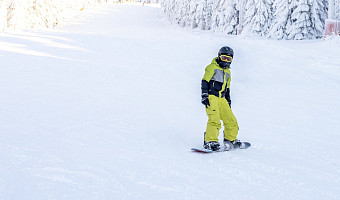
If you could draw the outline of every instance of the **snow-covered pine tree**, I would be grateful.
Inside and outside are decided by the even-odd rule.
[[[43,0],[45,1],[41,2],[44,7],[42,8],[45,10],[41,12],[45,13],[42,15],[45,15],[44,25],[48,28],[55,27],[58,21],[57,19],[58,15],[58,9],[52,1],[48,0]]]
[[[238,31],[239,17],[239,12],[237,9],[237,0],[227,0],[229,1],[225,1],[226,8],[225,11],[225,19],[224,24],[226,25],[224,31],[225,33],[230,34],[237,35]]]
[[[7,28],[14,30],[18,30],[22,28],[25,28],[25,24],[23,20],[24,17],[26,13],[25,10],[26,3],[25,1],[23,2],[15,0],[8,0],[7,3]]]
[[[289,10],[289,5],[291,2],[291,0],[276,0],[273,5],[273,8],[274,12],[272,25],[267,36],[268,37],[276,39],[287,39],[286,30],[287,25],[290,20],[291,12],[290,8]]]
[[[197,28],[200,22],[200,14],[198,10],[200,9],[198,9],[200,2],[200,0],[199,1],[195,1],[191,0],[190,3],[190,18],[189,16],[191,23],[190,22],[191,28]]]
[[[255,16],[256,12],[256,9],[254,0],[247,0],[246,4],[245,5],[245,10],[244,14],[245,14],[244,18],[242,34],[247,34],[251,32],[252,26],[252,21]]]
[[[60,0],[56,1],[50,0],[24,0],[26,1],[18,0],[0,0],[0,10],[2,10],[0,13],[0,31],[2,31],[9,28],[14,30],[26,28],[39,28],[52,27],[56,25],[58,21],[62,21],[63,17],[63,14],[70,13],[75,13],[75,11],[78,11],[86,5],[96,3],[96,0]],[[4,20],[7,23],[4,26]]]
[[[4,31],[7,27],[7,3],[6,1],[2,1],[0,0],[0,32]]]
[[[269,31],[271,26],[272,26],[274,16],[273,18],[274,11],[273,6],[273,5],[275,1],[276,0],[269,0],[266,2],[268,2],[267,6],[268,10],[267,9],[269,18],[267,22],[268,22],[267,26],[268,30],[266,32],[267,35]]]
[[[267,35],[268,32],[272,22],[272,1],[270,0],[269,1],[265,0],[248,0],[250,1],[246,3],[246,11],[245,24],[244,33],[255,33],[259,35],[263,36]]]
[[[172,17],[173,13],[175,10],[175,0],[162,0],[161,2],[161,6],[163,11],[166,15],[169,21],[172,21]]]
[[[326,13],[327,19],[328,17],[328,10],[329,6],[328,8],[329,3],[328,5],[328,0],[322,0],[322,3]]]
[[[212,24],[212,13],[214,12],[212,8],[213,8],[213,3],[214,5],[215,0],[207,0],[206,9],[206,18],[205,16],[206,20],[206,29],[204,30],[211,30]]]
[[[196,15],[198,4],[197,2],[191,0],[190,2],[189,0],[189,21],[188,25],[189,24],[191,28],[196,28],[198,26],[197,21],[199,20],[196,20],[197,14]]]
[[[182,2],[176,1],[174,4],[174,10],[172,12],[172,23],[180,24],[179,23],[181,19],[181,17],[180,14],[181,10],[180,3]]]
[[[325,13],[326,19],[328,18],[328,14],[329,2],[328,0],[322,0],[323,9]],[[340,9],[340,4],[338,4],[338,5]]]
[[[192,21],[191,26],[192,28],[196,28],[196,27],[202,30],[208,30],[210,29],[208,20],[212,18],[208,16],[211,12],[207,9],[209,9],[207,2],[207,0],[191,0],[190,8],[191,20]]]
[[[189,0],[178,1],[174,0],[167,0],[162,2],[163,6],[163,12],[165,12],[166,13],[169,20],[173,23],[178,24],[184,27],[185,26],[189,25],[188,24],[189,18],[188,20],[189,15],[188,11],[189,5]]]
[[[214,1],[212,5],[211,6],[212,10],[211,19],[211,26],[213,31],[218,32],[230,34],[237,34],[238,16],[238,12],[236,9],[236,4],[234,0],[221,0],[217,1]]]
[[[313,39],[322,36],[323,25],[327,10],[326,11],[327,0],[248,0],[244,1],[234,0],[162,0],[163,11],[167,14],[169,19],[174,23],[193,28],[199,28],[205,30],[211,29],[216,32],[221,32],[229,34],[238,34],[238,29],[244,28],[242,34],[252,33],[277,39]],[[239,22],[242,17],[241,24]],[[241,15],[239,14],[242,9]]]
[[[291,5],[291,9],[293,9],[293,11],[291,17],[291,23],[289,27],[287,27],[287,39],[299,40],[306,39],[315,39],[316,37],[313,30],[312,25],[310,13],[311,13],[310,8],[310,6],[308,0],[293,0]]]
[[[207,0],[206,3],[204,15],[205,23],[205,30],[210,30],[210,29],[216,32],[219,32],[231,34],[237,34],[238,16],[238,10],[236,9],[236,5],[235,0],[229,1],[231,0]]]
[[[53,3],[49,0],[29,0],[26,2],[25,9],[25,16],[24,20],[26,29],[27,28],[47,28],[54,27],[57,23],[58,7]]]
[[[43,16],[43,7],[42,2],[41,2],[38,0],[29,0],[27,3],[26,9],[27,13],[25,17],[25,24],[30,26],[28,27],[31,28],[40,27],[44,25],[44,20],[45,16]]]
[[[189,7],[189,0],[184,0],[179,2],[178,1],[178,6],[176,7],[179,7],[178,13],[177,18],[178,16],[178,24],[183,27],[187,26],[187,22],[188,23],[190,22],[189,17],[189,11],[188,13]]]
[[[215,0],[211,6],[211,29],[214,31],[218,31],[220,27],[224,26],[223,25],[222,23],[223,21],[224,15],[222,7],[224,0]]]
[[[7,0],[6,11],[7,9],[7,14],[6,19],[8,28],[9,27],[11,27],[15,29],[15,13],[16,5],[14,0],[9,0],[8,2]]]
[[[320,38],[323,37],[323,34],[325,26],[325,21],[327,17],[327,11],[323,1],[317,0],[310,0],[311,19],[312,27],[314,35],[316,38]]]
[[[239,0],[236,7],[239,12],[239,21],[238,30],[238,34],[242,34],[241,33],[243,29],[243,27],[245,23],[245,8],[247,0]]]

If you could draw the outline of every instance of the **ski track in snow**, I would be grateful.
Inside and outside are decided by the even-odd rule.
[[[183,29],[169,23],[157,6],[116,4],[112,5],[102,5],[87,11],[73,23],[69,23],[56,30],[26,31],[19,33],[0,33],[0,40],[0,196],[1,200],[76,199],[225,199],[340,199],[340,165],[339,152],[340,130],[339,125],[340,39],[309,41],[275,41],[232,36],[223,36],[204,31]],[[203,107],[200,103],[200,82],[206,67],[224,44],[231,46],[236,53],[232,66],[232,107],[240,126],[239,139],[253,143],[250,149],[207,155],[190,152],[190,147],[201,147],[207,118]]]

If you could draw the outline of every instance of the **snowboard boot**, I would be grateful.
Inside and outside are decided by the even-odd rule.
[[[237,140],[237,139],[233,141],[231,141],[224,139],[225,152],[226,151],[232,150],[238,148],[243,149],[247,148],[247,144],[243,142],[240,142],[240,140]]]
[[[220,144],[218,142],[214,141],[208,141],[206,142],[205,140],[203,147],[205,147],[203,148],[207,150],[218,151],[220,148]]]

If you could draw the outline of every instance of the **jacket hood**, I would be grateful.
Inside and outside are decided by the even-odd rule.
[[[213,60],[211,62],[211,64],[215,64],[219,66],[219,64],[217,62],[217,57],[213,58]]]

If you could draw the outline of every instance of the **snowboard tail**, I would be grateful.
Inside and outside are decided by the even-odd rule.
[[[194,152],[201,153],[212,153],[215,151],[204,149],[203,147],[202,149],[198,148],[192,148],[190,149]]]

